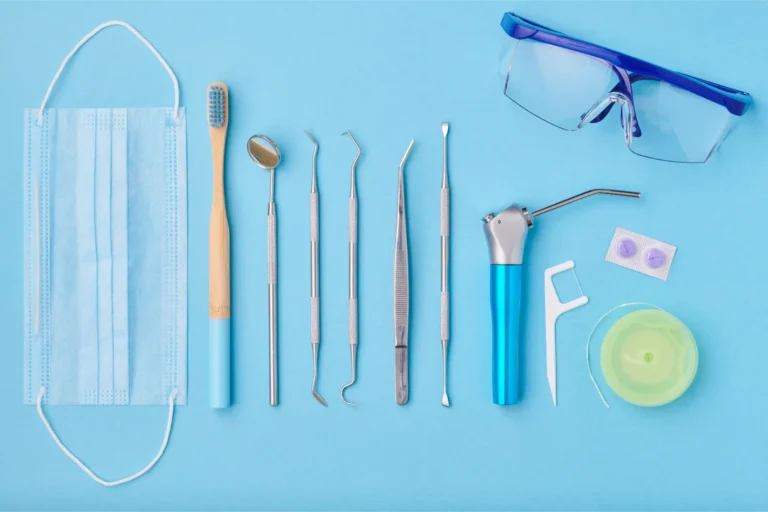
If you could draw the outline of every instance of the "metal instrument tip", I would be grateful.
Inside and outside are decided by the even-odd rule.
[[[354,379],[348,383],[341,388],[341,392],[340,393],[342,402],[348,405],[354,406],[358,406],[358,404],[346,400],[344,396],[344,391],[353,384],[354,384],[355,380]]]
[[[356,147],[358,151],[358,159],[361,153],[361,149],[356,140],[349,130],[347,130],[340,135],[344,136],[342,135],[348,135]],[[357,157],[354,164],[353,162],[353,168],[357,161]]]
[[[313,390],[312,393],[313,395],[317,400],[320,403],[324,406],[327,407],[327,403],[324,400],[317,392]]]
[[[449,126],[448,122],[442,122],[442,132],[444,137],[447,136],[449,128]]]
[[[317,185],[316,166],[317,156],[319,145],[312,135],[306,130],[303,131],[312,142],[314,146],[312,165],[312,175],[310,191],[312,193],[317,193]]]
[[[319,343],[312,343],[314,363],[313,364],[313,375],[312,384],[311,388],[312,394],[317,400],[320,403],[327,408],[327,404],[321,396],[316,391],[317,374],[318,362],[318,355]]]
[[[447,392],[447,353],[448,345],[447,347],[448,339],[442,340],[443,368],[443,388],[442,405],[449,408],[450,404]]]
[[[344,403],[348,405],[357,406],[358,404],[351,402],[347,401],[344,396],[344,391],[349,387],[355,383],[356,379],[356,370],[357,348],[356,344],[350,345],[351,364],[351,368],[352,372],[351,381],[345,385],[341,389],[341,399]]]
[[[307,136],[313,143],[316,146],[318,146],[318,143],[310,133],[306,130],[304,130],[304,132]]]
[[[402,173],[402,170],[409,155],[412,149],[415,139],[413,139],[410,143],[402,159],[400,166],[400,170]]]

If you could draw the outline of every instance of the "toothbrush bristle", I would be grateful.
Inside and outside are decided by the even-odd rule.
[[[224,89],[219,85],[211,85],[208,90],[208,120],[210,128],[219,128],[223,127],[226,120],[226,97]]]

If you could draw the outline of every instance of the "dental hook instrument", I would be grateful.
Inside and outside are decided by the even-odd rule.
[[[305,130],[305,133],[314,145],[310,194],[310,271],[311,275],[310,296],[310,338],[313,354],[313,363],[312,394],[320,404],[327,407],[326,403],[316,390],[316,386],[318,370],[318,357],[320,340],[319,311],[319,271],[318,267],[319,247],[319,219],[318,212],[319,198],[317,186],[316,162],[319,145],[309,132]]]
[[[343,392],[354,383],[356,379],[357,350],[358,338],[358,315],[357,292],[357,246],[358,224],[358,206],[355,176],[356,166],[361,154],[360,147],[349,130],[340,135],[348,135],[357,149],[357,154],[352,164],[351,171],[349,205],[349,218],[348,222],[349,232],[349,340],[351,360],[351,381],[341,388],[341,400],[348,405],[358,405],[346,400]]]
[[[443,135],[443,174],[441,190],[441,337],[443,360],[443,389],[442,404],[445,408],[450,406],[447,390],[447,357],[449,333],[449,292],[448,288],[449,266],[449,238],[450,228],[449,224],[450,218],[450,191],[448,183],[447,158],[447,138],[449,127],[448,122],[443,122],[441,127]]]
[[[394,333],[395,355],[395,386],[396,404],[403,405],[407,403],[409,390],[408,377],[408,342],[409,312],[409,273],[408,250],[404,179],[404,167],[414,143],[412,139],[400,163],[399,172],[397,205],[393,287],[394,291]]]

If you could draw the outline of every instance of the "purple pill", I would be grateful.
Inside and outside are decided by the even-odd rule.
[[[663,251],[659,249],[655,248],[650,248],[645,254],[645,261],[647,265],[651,268],[655,269],[660,267],[665,264],[666,257]]]
[[[634,241],[628,238],[624,238],[618,243],[616,247],[616,251],[619,256],[623,258],[627,258],[633,256],[636,252],[636,245]]]

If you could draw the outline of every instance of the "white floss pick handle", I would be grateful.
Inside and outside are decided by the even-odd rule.
[[[654,239],[617,227],[605,259],[607,261],[661,280],[666,281],[676,251],[676,247]]]
[[[584,294],[573,270],[575,265],[573,261],[567,261],[558,265],[546,269],[544,275],[545,317],[546,339],[547,376],[554,405],[557,406],[556,351],[555,326],[560,315],[588,303],[588,299]],[[569,270],[572,272],[582,296],[563,304],[559,298],[553,282],[553,276]]]

